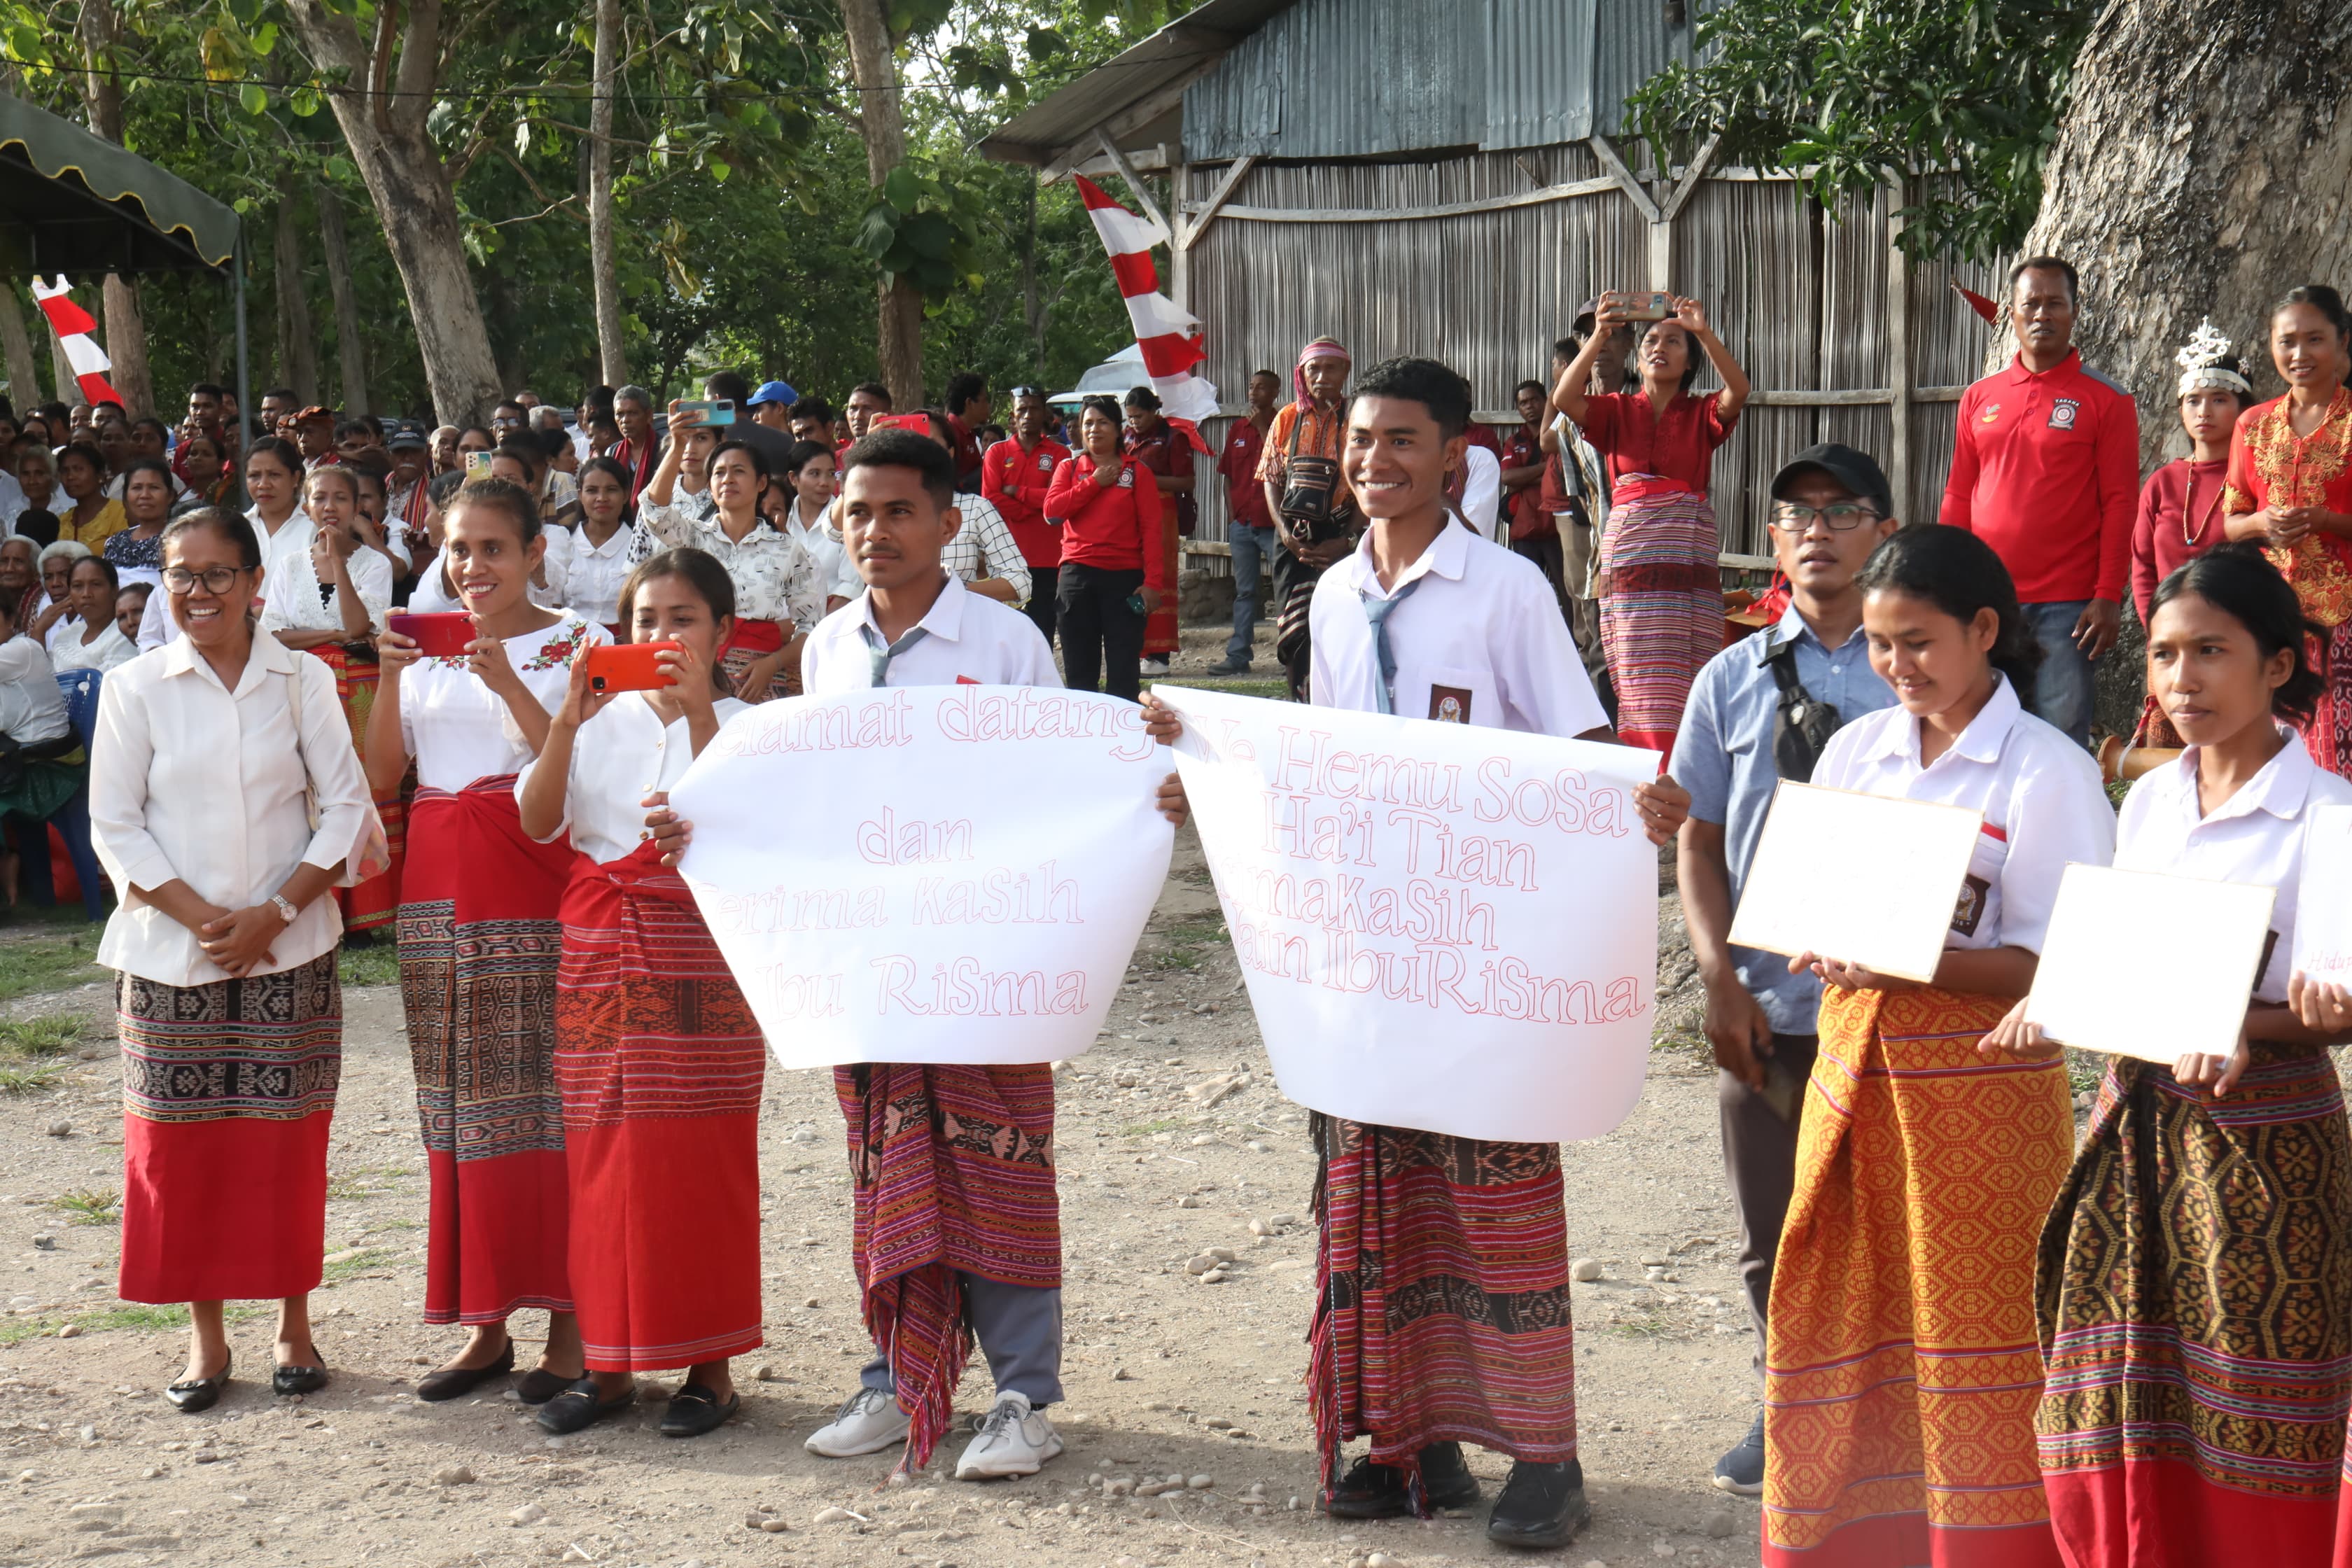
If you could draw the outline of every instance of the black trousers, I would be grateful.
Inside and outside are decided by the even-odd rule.
[[[1056,632],[1057,567],[1045,565],[1031,565],[1032,592],[1022,612],[1036,626],[1051,647]]]
[[[1140,699],[1139,666],[1146,618],[1129,604],[1145,581],[1142,569],[1109,570],[1066,561],[1058,569],[1056,609],[1067,689],[1103,691],[1132,701]]]
[[[1718,1070],[1718,1104],[1725,1162],[1740,1228],[1739,1271],[1757,1336],[1756,1367],[1762,1374],[1769,1289],[1774,1261],[1792,1193],[1804,1088],[1818,1051],[1818,1036],[1775,1034],[1766,1066],[1766,1090],[1759,1092],[1727,1071]]]

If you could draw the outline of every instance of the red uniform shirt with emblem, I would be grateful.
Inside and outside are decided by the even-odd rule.
[[[2123,602],[2139,485],[2137,407],[2131,395],[2083,365],[2077,350],[2045,373],[2031,372],[2019,362],[1969,386],[1960,402],[1954,453],[1939,521],[1977,533],[1993,547],[2010,572],[2022,604],[2101,599]]]
[[[1141,569],[1147,584],[1164,592],[1172,588],[1160,534],[1162,500],[1151,472],[1130,457],[1122,458],[1120,478],[1108,488],[1094,483],[1095,462],[1090,454],[1080,453],[1059,465],[1045,502],[1047,514],[1062,517],[1063,561],[1108,571]]]
[[[1533,538],[1556,531],[1556,526],[1541,508],[1543,485],[1540,481],[1515,490],[1506,490],[1505,498],[1510,522],[1510,536],[1515,540]],[[1505,472],[1538,465],[1545,458],[1539,446],[1540,433],[1534,424],[1522,424],[1504,444],[1500,460]]]
[[[994,444],[983,454],[982,496],[996,504],[1026,563],[1032,566],[1055,566],[1061,559],[1062,543],[1059,527],[1045,521],[1044,501],[1057,465],[1070,456],[1068,448],[1042,437],[1034,447],[1024,451],[1013,437]]]
[[[1246,416],[1234,421],[1219,459],[1218,471],[1226,483],[1230,515],[1238,525],[1269,529],[1275,524],[1265,497],[1263,483],[1256,478],[1266,434]]]

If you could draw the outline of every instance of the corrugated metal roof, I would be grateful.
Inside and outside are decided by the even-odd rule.
[[[1487,0],[1485,121],[1481,146],[1490,151],[1540,146],[1581,140],[1594,133],[1593,64],[1599,8],[1616,0]]]

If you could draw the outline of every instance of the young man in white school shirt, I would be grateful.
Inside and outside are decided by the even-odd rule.
[[[1059,688],[1062,683],[1043,635],[1021,611],[970,589],[941,563],[941,552],[960,527],[953,458],[944,446],[905,429],[886,429],[863,437],[847,454],[841,502],[846,551],[864,585],[860,595],[823,620],[803,646],[802,670],[805,695],[824,698],[879,688],[964,683]],[[957,1463],[957,1478],[977,1479],[1033,1474],[1064,1449],[1044,1407],[1061,1398],[1062,1319],[1059,1289],[996,1279],[960,1268],[954,1274],[963,1312],[998,1384],[992,1409]],[[911,1418],[900,1404],[888,1347],[879,1347],[835,1418],[805,1441],[809,1451],[833,1458],[878,1452],[908,1439]],[[1052,1094],[1050,1068],[1042,1065],[925,1069],[982,1075],[1028,1104]],[[649,820],[671,858],[683,848],[689,828],[657,811]],[[845,1106],[867,1095],[866,1067],[835,1069]],[[1161,788],[1162,808],[1181,821],[1181,794],[1171,776]],[[972,1254],[969,1239],[942,1236],[939,1255]],[[1032,1142],[1037,1128],[1006,1126],[1015,1148]]]
[[[1311,604],[1313,704],[1603,741],[1613,739],[1549,583],[1535,564],[1457,521],[1444,501],[1446,472],[1461,462],[1471,406],[1467,383],[1434,361],[1402,358],[1373,367],[1359,381],[1341,434],[1340,466],[1370,525],[1358,548],[1322,575]],[[1556,1248],[1510,1260],[1513,1290],[1452,1275],[1432,1289],[1455,1313],[1494,1331],[1467,1367],[1401,1353],[1390,1373],[1396,1407],[1423,1412],[1421,1431],[1382,1432],[1352,1407],[1334,1418],[1366,1429],[1381,1458],[1364,1458],[1324,1492],[1322,1507],[1337,1518],[1361,1519],[1470,1505],[1480,1493],[1455,1441],[1438,1437],[1437,1429],[1476,1432],[1475,1440],[1515,1459],[1488,1523],[1489,1539],[1520,1548],[1563,1546],[1590,1518],[1576,1449],[1573,1391],[1566,1378],[1569,1292],[1564,1217]],[[1514,1184],[1560,1181],[1557,1145],[1494,1142],[1350,1123],[1318,1113],[1317,1140],[1327,1177],[1339,1161],[1368,1162],[1386,1198],[1443,1181],[1480,1184],[1469,1173],[1510,1171]],[[1636,798],[1653,841],[1662,842],[1686,803],[1672,786],[1649,785]],[[1381,1247],[1374,1237],[1337,1237],[1328,1214],[1319,1238],[1327,1271],[1337,1256]],[[1381,1343],[1401,1349],[1413,1340],[1412,1306],[1393,1296]],[[1556,1370],[1539,1392],[1528,1393],[1521,1358],[1538,1358]],[[1478,1259],[1482,1239],[1464,1226],[1443,1247]],[[1171,743],[1180,731],[1172,714],[1154,707],[1151,731]],[[1337,1311],[1318,1315],[1318,1336],[1347,1332]],[[1425,1227],[1444,1227],[1438,1205],[1414,1209]],[[1516,1384],[1516,1396],[1488,1404],[1486,1389]],[[1338,1358],[1340,1347],[1318,1342],[1316,1358]]]

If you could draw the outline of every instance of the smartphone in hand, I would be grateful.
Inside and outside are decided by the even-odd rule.
[[[387,630],[414,641],[422,654],[428,657],[463,657],[478,636],[471,616],[459,612],[391,614],[387,618]]]
[[[736,421],[736,406],[731,399],[680,401],[673,412],[673,420],[681,424],[681,427],[732,426]]]
[[[1618,291],[1613,296],[1619,307],[1619,314],[1627,321],[1657,321],[1668,320],[1675,314],[1672,295],[1662,291],[1634,292]]]
[[[681,647],[675,639],[644,643],[631,643],[596,646],[586,650],[587,678],[591,691],[603,694],[665,689],[676,683],[671,675],[658,666],[657,656],[664,651],[676,651]]]

